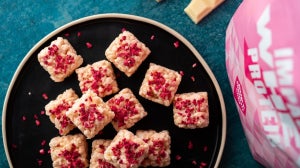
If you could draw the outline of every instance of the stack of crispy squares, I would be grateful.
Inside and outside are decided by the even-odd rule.
[[[88,139],[92,138],[102,130],[107,124],[111,122],[115,115],[114,114],[110,109],[108,105],[102,101],[104,100],[97,96],[97,94],[90,90],[89,90],[84,94],[83,94],[81,98],[77,99],[74,104],[66,113],[66,114],[70,119],[81,131]]]
[[[115,113],[115,117],[112,121],[113,127],[118,131],[122,129],[126,129],[131,127],[137,122],[147,115],[147,113],[144,109],[143,107],[135,96],[129,88],[125,88],[122,90],[116,95],[107,101],[107,103],[111,110]]]
[[[152,101],[163,105],[168,106],[172,103],[174,96],[178,88],[181,81],[181,75],[177,72],[175,71],[159,65],[153,64],[155,63],[150,63],[149,69],[147,70],[146,74],[139,91],[139,95],[140,95],[145,98]]]
[[[77,134],[75,135],[69,135],[60,137],[56,137],[52,138],[49,144],[51,153],[51,158],[53,162],[52,165],[54,168],[71,167],[77,167],[84,168],[88,167],[87,152],[88,151],[87,147],[87,143],[85,137],[81,134]]]
[[[141,139],[136,136],[131,132],[127,130],[120,130],[116,136],[114,138],[111,143],[107,148],[104,153],[104,156],[105,160],[111,163],[115,166],[117,167],[132,168],[137,168],[148,154],[149,147],[150,146]]]
[[[63,39],[62,37],[58,37],[57,39],[51,42],[50,46],[46,47],[39,52],[38,56],[38,60],[41,66],[49,73],[52,80],[56,82],[60,82],[64,81],[64,79],[72,74],[76,68],[77,68],[83,63],[83,59],[79,54],[78,56],[76,52],[72,46],[68,41],[67,39]]]
[[[136,136],[144,140],[149,146],[148,156],[145,158],[141,164],[144,167],[152,166],[153,167],[164,167],[170,165],[170,160],[171,162],[170,156],[171,152],[170,148],[171,144],[171,139],[168,131],[166,130],[159,132],[157,132],[153,130],[143,131],[145,130],[139,130],[136,132]]]
[[[174,100],[173,105],[174,121],[175,125],[176,125],[181,128],[186,128],[190,129],[207,127],[209,124],[209,114],[208,101],[208,97],[207,92],[190,92],[192,93],[188,93],[176,94]]]
[[[56,128],[58,129],[60,134],[63,135],[64,135],[68,134],[71,130],[75,128],[75,126],[66,115],[66,111],[69,110],[74,103],[78,98],[78,97],[74,90],[72,89],[68,89],[63,93],[59,95],[58,95],[56,99],[49,102],[45,107],[46,116],[47,115],[48,115],[52,123],[54,123]]]
[[[107,60],[103,60],[94,63],[91,65],[87,65],[87,66],[76,69],[76,72],[78,76],[79,84],[80,88],[83,93],[85,93],[89,90],[91,90],[96,93],[99,97],[104,97],[111,94],[115,93],[119,90],[114,72],[110,62],[106,61]]]
[[[104,155],[104,153],[107,148],[111,143],[111,140],[101,139],[97,139],[99,140],[94,140],[92,143],[92,152],[90,162],[90,168],[115,168],[115,166],[105,160]]]
[[[129,77],[134,74],[134,73],[151,52],[149,48],[145,46],[145,44],[138,40],[131,32],[127,31],[123,31],[108,47],[105,52],[106,58],[114,64],[119,70],[123,72]]]

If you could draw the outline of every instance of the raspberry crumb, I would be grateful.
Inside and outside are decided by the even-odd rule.
[[[26,121],[27,117],[26,119],[26,116],[22,116],[22,121]]]
[[[149,38],[152,40],[154,40],[155,36],[153,35]]]
[[[92,44],[90,42],[86,42],[86,47],[88,48],[92,48]]]
[[[41,155],[45,154],[45,150],[44,149],[40,149],[39,152]]]
[[[81,32],[77,32],[77,37],[80,37],[81,36]]]
[[[192,76],[190,77],[193,82],[195,82],[195,78],[196,77]]]
[[[46,143],[46,140],[42,140],[41,144],[43,147]]]
[[[208,148],[207,146],[204,146],[203,151],[206,152]]]
[[[38,115],[36,114],[34,114],[34,119],[38,120],[36,119],[38,119]]]
[[[13,149],[17,149],[17,145],[16,144],[12,144],[12,147]]]
[[[183,76],[184,76],[184,72],[183,71],[179,71],[180,75]]]
[[[69,37],[71,35],[69,33],[65,33],[64,35],[65,37]]]
[[[192,141],[189,141],[188,145],[188,149],[193,149],[193,145]]]
[[[39,166],[42,166],[43,161],[39,159],[37,161]]]
[[[126,31],[126,28],[122,28],[121,32],[122,30],[122,32]]]
[[[173,44],[175,48],[178,48],[179,46],[179,41],[175,41]]]
[[[197,163],[194,159],[192,162],[193,165],[197,165]]]
[[[46,101],[48,99],[48,95],[45,93],[43,93],[42,96]]]
[[[35,120],[36,127],[37,126],[41,125],[40,124],[40,121],[39,120]]]
[[[46,114],[44,113],[46,112],[42,110],[40,113],[42,115]]]
[[[207,166],[207,163],[202,161],[200,164],[200,167],[204,167]]]
[[[194,63],[192,66],[192,68],[195,68],[197,65],[197,63]]]
[[[181,160],[182,157],[180,155],[176,155],[175,158],[177,160]]]

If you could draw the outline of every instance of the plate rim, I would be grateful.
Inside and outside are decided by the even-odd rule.
[[[216,90],[220,103],[221,110],[222,114],[222,131],[221,142],[216,161],[214,167],[217,168],[220,164],[224,149],[225,145],[226,137],[227,126],[226,111],[225,104],[222,92],[218,82],[215,76],[206,62],[200,54],[192,44],[183,36],[179,33],[173,29],[155,20],[140,16],[130,14],[116,13],[107,13],[103,14],[97,14],[80,18],[73,21],[67,23],[57,28],[53,31],[49,33],[45,36],[32,47],[19,64],[10,82],[6,93],[2,111],[2,138],[6,157],[10,167],[13,167],[11,159],[9,153],[7,144],[6,125],[6,119],[7,107],[9,99],[11,95],[11,92],[20,73],[26,63],[35,51],[48,40],[53,37],[58,33],[68,28],[78,24],[93,20],[111,18],[127,19],[147,23],[153,25],[166,31],[184,43],[196,57],[208,74],[212,81]]]

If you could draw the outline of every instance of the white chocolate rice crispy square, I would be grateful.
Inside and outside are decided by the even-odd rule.
[[[179,73],[175,71],[159,65],[153,64],[155,63],[150,63],[149,69],[147,70],[146,74],[139,91],[139,95],[147,99],[165,106],[170,106],[173,100],[175,93],[176,93],[182,78],[180,74]]]
[[[81,134],[75,134],[77,135],[72,135],[60,136],[52,138],[49,144],[52,162],[52,166],[55,168],[70,167],[79,167],[84,168],[88,167],[87,152],[88,151],[87,147],[87,143],[85,137]]]
[[[50,45],[41,50],[38,54],[38,60],[41,66],[50,74],[50,78],[54,81],[56,82],[60,82],[64,81],[64,79],[72,74],[76,68],[77,68],[83,63],[83,59],[79,54],[78,56],[76,52],[72,46],[68,41],[67,39],[63,39],[62,37],[58,37],[56,40],[52,41]]]
[[[131,32],[127,31],[122,31],[124,32],[120,33],[118,37],[116,37],[106,50],[105,52],[106,58],[114,64],[119,70],[123,72],[129,77],[134,73],[151,52],[149,48],[145,46],[145,44],[138,40]]]
[[[171,138],[168,131],[166,130],[160,131],[162,132],[157,132],[153,130],[139,130],[136,132],[136,136],[144,140],[149,146],[148,156],[147,156],[141,164],[144,167],[152,166],[153,167],[164,167],[170,165],[171,160],[170,156],[171,152]]]
[[[110,108],[115,114],[115,116],[112,122],[113,127],[118,131],[122,129],[127,129],[131,127],[147,115],[147,113],[144,109],[142,105],[135,96],[132,91],[128,88],[124,88],[117,94],[113,97],[107,101],[107,103]]]
[[[65,91],[62,94],[58,95],[56,99],[49,102],[45,107],[45,112],[49,117],[51,122],[54,123],[55,127],[59,130],[59,134],[61,135],[65,135],[69,133],[71,130],[75,128],[75,126],[70,119],[66,116],[66,112],[74,103],[78,98],[78,97],[74,90],[73,89],[69,89]]]
[[[183,128],[191,129],[207,127],[209,124],[209,112],[208,97],[207,92],[190,92],[192,93],[188,93],[176,94],[174,100],[173,104],[174,122],[178,127]]]
[[[90,162],[90,168],[115,168],[115,166],[105,160],[104,155],[104,153],[107,148],[110,144],[112,140],[100,139],[96,140],[95,139],[92,143],[92,152]]]
[[[87,65],[87,66],[76,69],[77,77],[78,75],[79,85],[82,92],[83,93],[88,92],[86,91],[90,89],[94,92],[100,97],[104,97],[111,94],[115,93],[119,90],[115,75],[112,66],[110,62],[106,60],[102,60],[94,63],[91,65]]]
[[[92,138],[102,130],[107,124],[111,122],[115,115],[114,114],[110,109],[107,104],[103,102],[102,98],[98,97],[95,93],[90,90],[89,90],[84,94],[83,94],[81,98],[77,99],[74,104],[66,113],[66,114],[70,119],[87,138],[87,139],[91,139]]]
[[[117,167],[124,168],[135,168],[139,167],[141,163],[147,155],[148,153],[149,147],[147,143],[146,143],[141,139],[136,136],[131,132],[127,130],[123,129],[124,130],[120,130],[114,138],[110,145],[109,145],[104,153],[104,157],[107,161],[111,163]]]

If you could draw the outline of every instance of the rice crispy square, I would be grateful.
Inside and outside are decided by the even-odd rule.
[[[102,130],[107,124],[111,122],[115,115],[114,114],[106,103],[103,102],[102,98],[98,97],[95,93],[90,90],[89,90],[84,94],[83,94],[81,98],[77,99],[74,104],[66,113],[66,114],[70,119],[87,138],[87,139],[91,139],[92,138]]]
[[[139,95],[147,99],[165,106],[170,106],[173,100],[175,93],[176,93],[182,78],[180,74],[179,73],[175,71],[159,65],[152,63],[151,62],[149,68],[146,73],[146,74],[139,91]]]
[[[87,66],[76,69],[76,72],[78,76],[79,84],[82,93],[85,93],[90,89],[94,92],[100,97],[104,97],[111,94],[118,92],[119,90],[115,75],[112,66],[110,62],[106,60],[102,60],[94,63],[91,65],[87,65]]]
[[[77,68],[83,63],[83,59],[79,54],[78,56],[75,50],[72,46],[67,39],[63,39],[62,37],[58,37],[56,40],[52,41],[50,45],[41,50],[38,54],[38,60],[41,66],[50,74],[50,78],[54,81],[56,82],[60,82],[64,81],[64,79],[72,74],[76,68]]]
[[[188,93],[176,94],[174,100],[173,105],[174,121],[175,125],[176,125],[181,128],[191,129],[207,127],[209,124],[209,113],[208,96],[207,92],[190,92],[192,93]]]
[[[107,103],[110,108],[115,114],[115,116],[112,122],[113,127],[118,131],[122,129],[127,129],[131,127],[136,123],[147,115],[147,113],[144,109],[142,105],[135,96],[132,91],[128,88],[124,88],[117,94],[113,97],[107,101]]]
[[[149,150],[148,155],[141,164],[144,167],[152,166],[153,167],[165,167],[169,165],[170,165],[171,160],[170,156],[171,152],[171,138],[168,131],[166,130],[160,131],[162,132],[157,132],[153,130],[139,130],[136,132],[136,136],[144,140],[149,146]]]
[[[90,168],[115,168],[115,166],[105,160],[104,156],[104,152],[110,144],[112,140],[100,139],[96,140],[95,139],[92,143],[92,152],[90,162]]]
[[[75,134],[77,135],[72,135],[60,136],[52,138],[49,143],[52,162],[52,166],[55,168],[70,167],[79,167],[84,168],[88,167],[87,153],[88,151],[87,143],[85,137],[81,134]]]
[[[146,45],[137,39],[131,32],[127,31],[122,31],[124,32],[120,33],[118,37],[116,37],[106,50],[105,52],[106,58],[110,61],[121,71],[125,73],[128,77],[132,76],[145,59],[147,58],[151,51],[150,50]]]
[[[141,139],[136,136],[131,132],[127,130],[124,129],[119,131],[105,151],[104,153],[104,157],[107,161],[111,163],[117,167],[124,168],[138,168],[143,160],[147,156],[149,148],[148,144],[146,143]]]
[[[69,133],[71,130],[75,128],[75,126],[70,119],[66,116],[66,112],[74,103],[78,98],[78,97],[74,90],[72,89],[67,89],[67,90],[62,93],[63,94],[58,95],[56,99],[49,102],[45,107],[45,112],[49,117],[51,122],[54,123],[55,127],[59,130],[59,134],[61,135],[65,135]]]

